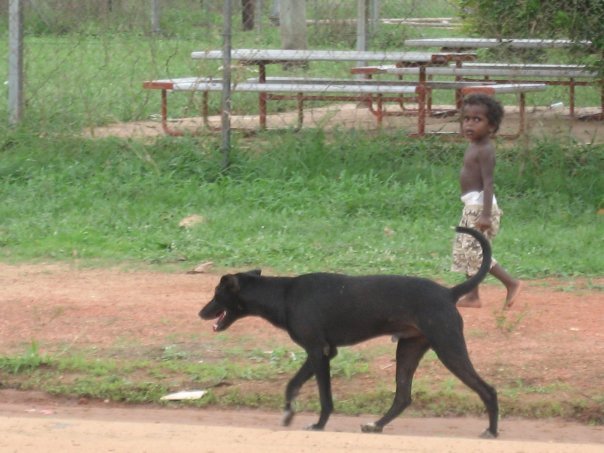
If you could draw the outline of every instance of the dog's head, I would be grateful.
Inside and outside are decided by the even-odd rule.
[[[245,278],[260,276],[261,270],[253,270],[248,272],[235,274],[227,274],[223,276],[215,290],[214,296],[210,302],[205,305],[199,313],[200,317],[205,320],[211,320],[216,319],[213,329],[216,333],[225,330],[237,320],[248,315],[249,313],[241,296],[241,283]]]

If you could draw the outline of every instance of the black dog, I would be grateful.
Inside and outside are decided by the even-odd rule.
[[[291,339],[307,351],[307,359],[286,387],[283,425],[289,425],[294,415],[292,404],[302,385],[314,375],[317,380],[321,404],[320,419],[310,429],[323,429],[333,409],[330,376],[330,360],[336,356],[338,346],[352,345],[377,336],[390,335],[398,338],[396,357],[396,393],[391,407],[379,421],[361,426],[363,432],[379,432],[411,403],[412,378],[421,358],[431,347],[447,368],[465,384],[477,393],[485,405],[489,415],[489,427],[482,436],[497,437],[498,407],[496,390],[481,379],[470,362],[463,333],[463,321],[456,307],[456,300],[473,289],[484,279],[490,267],[491,247],[482,234],[469,228],[457,227],[458,232],[471,235],[479,241],[483,251],[483,261],[477,274],[452,288],[446,288],[430,280],[413,277],[380,275],[370,276],[350,276],[326,273],[315,273],[292,277],[263,277],[258,270],[222,276],[213,298],[198,314],[205,320],[217,319],[213,330],[223,331],[240,318],[247,316],[260,316],[274,325],[287,331]]]

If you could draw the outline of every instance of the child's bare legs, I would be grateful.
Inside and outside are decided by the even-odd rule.
[[[516,297],[520,291],[521,287],[521,282],[514,278],[497,263],[490,270],[491,275],[492,275],[502,282],[506,288],[507,292],[504,309],[508,309],[512,307]],[[457,306],[464,307],[480,308],[482,306],[479,295],[478,286],[475,289],[468,293],[458,302]]]
[[[475,289],[465,295],[458,301],[457,306],[460,307],[481,308],[482,304],[479,295],[478,286]],[[471,278],[468,275],[467,278]]]
[[[507,292],[506,298],[505,300],[504,309],[508,309],[512,307],[516,297],[520,291],[521,287],[521,282],[514,278],[497,263],[490,270],[491,275],[492,275],[502,282],[506,288]]]

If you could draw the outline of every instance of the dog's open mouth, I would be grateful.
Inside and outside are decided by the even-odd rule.
[[[217,332],[223,329],[222,328],[223,322],[227,314],[227,311],[225,310],[220,313],[219,314],[217,319],[213,326],[213,330],[216,332]]]

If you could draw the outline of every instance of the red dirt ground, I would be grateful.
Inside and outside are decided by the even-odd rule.
[[[128,341],[135,348],[163,347],[184,338],[195,338],[201,346],[216,339],[209,322],[203,322],[196,315],[202,305],[210,299],[220,275],[80,268],[60,264],[10,265],[0,263],[0,353],[20,353],[34,339],[43,352],[95,347],[103,350]],[[559,282],[550,280],[527,281],[514,307],[504,316],[500,309],[504,294],[503,287],[489,283],[482,286],[483,308],[461,308],[471,358],[482,376],[496,387],[520,380],[524,386],[552,386],[555,392],[565,392],[569,400],[585,399],[596,401],[594,410],[600,411],[604,384],[604,332],[601,327],[604,317],[603,278]],[[0,389],[0,414],[48,410],[75,417],[97,412],[99,417],[135,418],[174,417],[221,425],[261,426],[278,429],[279,414],[247,411],[244,418],[239,411],[196,410],[184,409],[130,408],[87,401],[81,402],[55,400],[38,393],[24,393]],[[502,431],[512,438],[604,443],[604,428],[561,421],[507,420],[501,422]],[[387,433],[404,433],[411,425],[415,434],[438,435],[449,426],[449,434],[473,437],[486,426],[486,418],[421,419],[404,416],[388,427]],[[286,335],[260,319],[246,319],[235,324],[220,344],[233,343],[245,348],[251,337],[250,349],[265,344],[282,344],[288,348],[294,346]],[[390,383],[393,378],[393,349],[386,354],[376,357],[360,387],[375,388],[378,382]],[[334,416],[328,425],[329,429],[358,431],[359,424],[368,418]],[[420,365],[419,373],[441,373],[445,379],[451,375],[435,361]],[[361,348],[388,344],[391,340],[382,338],[357,347]],[[314,418],[314,414],[301,414],[294,424],[306,423]],[[262,393],[262,385],[275,387],[274,381],[264,384],[253,381],[254,391]],[[535,400],[549,398],[546,392],[535,396]],[[339,382],[334,384],[336,404]],[[309,392],[315,392],[314,384],[308,383]]]
[[[577,110],[575,119],[570,118],[568,109],[556,109],[540,106],[529,106],[526,112],[526,133],[521,140],[556,140],[590,144],[604,144],[604,121],[580,119],[599,113],[597,108],[582,108]],[[333,104],[325,107],[312,108],[308,107],[304,109],[304,128],[340,129],[351,128],[376,130],[376,119],[364,105],[354,104]],[[85,136],[99,138],[111,136],[125,138],[150,140],[165,135],[159,121],[155,119],[128,123],[118,123],[84,131]],[[459,129],[458,117],[454,116],[429,116],[426,120],[426,131],[430,133],[457,133]],[[417,116],[388,116],[384,118],[383,128],[402,132],[413,133],[417,131]],[[297,127],[298,115],[297,111],[289,111],[267,116],[267,129],[290,129]],[[169,129],[189,133],[200,131],[208,131],[200,117],[169,119]],[[505,105],[506,114],[499,134],[505,136],[516,134],[519,129],[519,115],[517,106]],[[245,130],[258,130],[258,116],[234,114],[231,118],[231,124],[233,128]],[[208,122],[213,129],[221,126],[221,116],[209,116]],[[435,110],[451,110],[453,106],[434,106]]]

